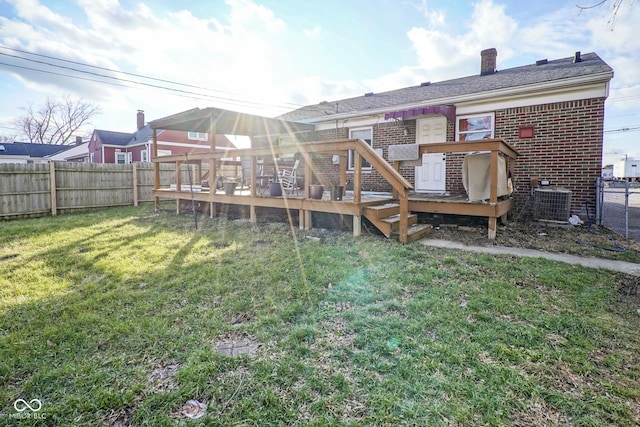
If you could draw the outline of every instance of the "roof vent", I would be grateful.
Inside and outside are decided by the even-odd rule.
[[[581,56],[581,52],[580,51],[576,51],[574,55],[573,63],[577,63],[582,62]]]
[[[420,87],[424,87],[432,85],[431,84],[431,82],[429,81],[425,82],[424,82],[420,84]]]
[[[328,104],[328,101],[322,101],[318,104],[320,105],[324,105]]]
[[[370,97],[374,95],[374,93],[372,92],[367,92],[369,93],[365,93],[364,96],[366,97]]]
[[[543,59],[536,61],[536,65],[544,65],[548,63],[548,59]]]

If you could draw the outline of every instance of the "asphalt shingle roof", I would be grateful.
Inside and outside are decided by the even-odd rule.
[[[132,133],[119,132],[103,130],[95,130],[95,132],[100,139],[101,143],[107,145],[125,146],[138,144],[148,142],[152,137],[152,132],[151,126],[147,125]]]
[[[103,130],[95,130],[95,132],[100,139],[102,144],[111,145],[125,146],[131,141],[133,137],[133,133],[127,133],[111,131]]]
[[[476,75],[438,82],[423,86],[413,86],[385,92],[306,106],[281,115],[280,119],[296,121],[347,113],[364,112],[388,107],[390,111],[396,106],[420,102],[425,102],[458,96],[478,94],[485,92],[518,87],[602,73],[613,73],[612,68],[608,65],[594,52],[581,55],[582,62],[573,63],[573,57],[549,61],[540,65],[533,64],[501,70],[489,75]]]
[[[4,150],[0,151],[0,155],[26,156],[34,158],[43,158],[70,148],[70,146],[66,145],[37,144],[31,143],[13,142],[9,144],[5,143],[1,144],[4,148]]]

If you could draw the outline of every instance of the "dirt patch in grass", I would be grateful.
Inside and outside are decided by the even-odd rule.
[[[591,256],[609,259],[617,259],[632,262],[640,262],[640,244],[634,240],[624,238],[602,227],[570,226],[537,222],[511,222],[506,225],[499,225],[495,240],[489,240],[486,222],[479,219],[462,223],[451,219],[446,223],[435,223],[432,231],[428,238],[449,240],[476,246],[502,246],[542,250],[548,252],[566,253],[584,256]]]
[[[180,368],[180,365],[176,363],[171,363],[167,364],[163,362],[160,362],[154,365],[152,372],[148,375],[148,381],[149,385],[146,392],[150,393],[163,392],[172,390],[178,387],[176,377],[177,373]]]
[[[116,410],[112,410],[110,414],[103,418],[104,425],[112,426],[117,427],[122,427],[131,425],[133,416],[134,408],[130,406],[127,406]]]
[[[570,418],[560,412],[556,409],[550,406],[543,399],[536,399],[529,403],[525,411],[518,413],[514,416],[512,426],[524,427],[527,426],[568,426],[573,425]]]

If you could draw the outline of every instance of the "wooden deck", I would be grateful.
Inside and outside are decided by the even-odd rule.
[[[180,202],[193,200],[209,204],[209,212],[216,212],[216,204],[242,205],[249,207],[251,222],[257,222],[256,207],[288,209],[292,215],[298,215],[300,229],[313,228],[311,212],[323,212],[353,216],[353,235],[361,234],[362,217],[366,217],[386,235],[397,234],[400,241],[406,243],[418,239],[427,232],[426,226],[417,224],[417,212],[434,213],[488,217],[488,238],[495,238],[497,219],[506,214],[512,207],[512,199],[500,199],[497,194],[498,170],[498,154],[504,155],[509,159],[514,159],[517,153],[501,139],[483,141],[425,144],[420,146],[420,153],[437,152],[491,151],[491,192],[489,200],[481,202],[468,201],[465,196],[437,196],[412,192],[413,187],[400,173],[400,164],[391,164],[376,154],[368,144],[360,140],[323,141],[297,144],[292,147],[273,147],[231,150],[197,154],[154,157],[153,162],[157,165],[163,162],[174,163],[178,166],[186,163],[200,167],[203,160],[211,165],[208,179],[209,187],[215,186],[215,163],[228,156],[252,158],[252,175],[248,186],[228,196],[221,189],[211,193],[206,187],[200,191],[179,191],[168,188],[160,188],[158,179],[153,193],[157,204],[160,198],[176,200],[176,211],[180,213]],[[313,171],[313,153],[336,153],[340,159],[340,184],[345,186],[347,176],[346,165],[347,153],[351,150],[355,153],[352,180],[354,191],[347,193],[340,201],[332,200],[326,186],[323,199],[311,199],[308,188],[313,175],[317,177],[318,172],[306,173],[298,194],[286,194],[278,198],[260,193],[255,171],[257,158],[274,157],[293,150],[304,160],[306,171]],[[361,192],[362,159],[366,160],[390,185],[393,191],[387,194]],[[189,189],[176,173],[176,188]]]
[[[267,194],[263,195],[253,195],[249,188],[239,189],[232,195],[226,195],[223,190],[218,190],[211,194],[207,189],[192,193],[188,191],[177,191],[166,188],[154,191],[154,196],[164,199],[176,200],[176,213],[181,214],[180,203],[192,200],[209,204],[207,210],[211,215],[223,205],[231,205],[248,206],[250,210],[250,222],[258,222],[257,207],[286,209],[297,215],[300,229],[308,229],[313,228],[310,212],[321,212],[352,216],[354,220],[354,234],[359,234],[361,216],[370,217],[366,214],[369,209],[383,209],[392,205],[392,212],[385,217],[395,216],[400,201],[393,198],[392,193],[371,193],[363,192],[360,202],[354,202],[353,192],[347,191],[342,201],[332,201],[330,191],[325,191],[321,200],[306,198],[301,190],[299,195],[285,195],[278,197],[273,197]],[[447,214],[498,218],[507,214],[512,207],[512,199],[499,200],[496,204],[480,201],[470,201],[463,195],[448,196],[411,192],[408,198],[410,212]]]

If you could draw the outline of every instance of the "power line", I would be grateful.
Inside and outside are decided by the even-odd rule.
[[[37,60],[21,57],[0,52],[0,55],[11,57],[49,66],[60,68],[91,75],[110,79],[122,82],[130,83],[165,90],[191,95],[204,96],[208,98],[229,102],[246,104],[248,106],[254,106],[259,107],[264,106],[280,108],[285,108],[279,106],[249,101],[245,101],[229,98],[220,97],[193,92],[149,83],[140,82],[133,80],[116,77],[84,70],[80,70],[72,67],[63,66]],[[100,80],[84,79],[89,81],[102,82]],[[36,71],[49,72],[44,70],[31,69]],[[75,76],[69,75],[63,75],[65,76],[75,78]],[[11,64],[2,63],[9,66]]]
[[[640,126],[635,126],[637,127],[625,127],[616,129],[604,130],[604,133],[611,133],[630,132],[635,132],[640,131]]]
[[[52,63],[23,57],[0,52],[1,55],[23,60],[40,64],[95,76],[154,88],[179,93],[195,96],[198,99],[211,99],[235,105],[255,107],[263,109],[270,108],[276,108],[284,110],[288,110],[295,107],[299,107],[302,105],[288,103],[288,106],[271,104],[249,101],[200,93],[148,83],[106,75],[89,71]],[[0,46],[2,48],[13,50],[30,54],[49,58],[60,61],[78,64],[84,66],[96,68],[118,73],[136,76],[147,79],[216,92],[224,93],[223,92],[208,88],[176,82],[130,73],[113,70],[103,67],[98,67],[44,55],[35,54],[28,52]],[[114,85],[124,87],[130,87],[125,85],[120,85],[100,80],[90,79],[68,74],[56,73],[51,71],[38,69],[5,63],[0,63],[3,65],[62,76],[72,78],[89,81]]]
[[[111,68],[97,66],[75,61],[68,60],[57,57],[31,52],[0,45],[0,48],[26,54],[54,60],[83,66],[127,75],[172,84],[215,92],[226,93],[230,95],[241,95],[236,93],[225,92],[220,90],[194,85],[168,80],[137,74],[119,70],[109,69]],[[18,58],[27,60],[29,59],[16,56]]]
[[[70,75],[51,71],[28,67],[11,64],[0,62],[0,66],[1,65],[33,71],[39,72],[47,74],[55,75],[93,82],[119,87],[123,87],[133,89],[137,88],[122,84],[83,77]],[[202,96],[194,95],[190,96],[179,94],[174,94],[177,96],[193,99],[204,100],[211,100],[205,96],[207,95],[200,95]],[[239,101],[234,104],[237,105],[242,105],[238,103],[243,101]]]

